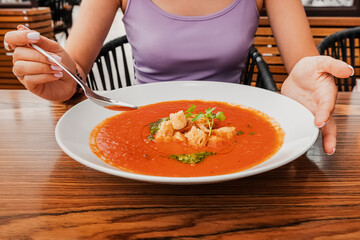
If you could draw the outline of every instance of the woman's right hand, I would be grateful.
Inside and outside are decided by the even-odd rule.
[[[7,32],[4,39],[5,45],[8,45],[10,49],[14,50],[13,57],[13,72],[21,83],[31,92],[45,99],[53,101],[60,102],[67,100],[75,93],[76,85],[77,83],[64,73],[63,75],[61,68],[47,58],[36,50],[29,46],[30,42],[36,44],[51,54],[70,70],[72,73],[76,73],[76,63],[57,42],[54,41],[42,36],[37,32],[29,29],[22,25],[19,25],[17,31],[13,31]]]

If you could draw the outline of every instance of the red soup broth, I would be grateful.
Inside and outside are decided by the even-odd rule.
[[[233,173],[250,168],[263,162],[275,154],[283,144],[284,133],[278,123],[264,113],[254,109],[222,102],[194,100],[181,100],[164,102],[143,106],[134,111],[124,112],[106,119],[94,128],[90,135],[90,148],[100,159],[113,166],[129,172],[148,175],[174,177],[193,177],[219,175]],[[229,141],[211,147],[195,148],[180,142],[157,142],[148,138],[150,134],[149,124],[181,110],[186,111],[192,104],[196,106],[196,112],[205,112],[205,109],[216,107],[216,111],[223,111],[226,120],[216,122],[216,127],[229,126],[235,127],[239,134]],[[183,163],[169,157],[172,154],[183,154],[194,153],[206,150],[217,154],[205,158],[202,162],[195,164]]]

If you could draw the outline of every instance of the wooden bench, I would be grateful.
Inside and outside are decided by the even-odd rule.
[[[263,56],[265,61],[268,63],[270,71],[272,72],[275,81],[276,81],[278,89],[280,89],[283,81],[287,78],[287,73],[283,64],[281,57],[271,30],[269,22],[268,17],[261,17],[254,41],[254,45]],[[314,41],[316,45],[325,37],[333,33],[349,28],[360,26],[360,17],[308,17],[308,19],[311,29],[313,35]],[[256,78],[256,74],[254,77]]]

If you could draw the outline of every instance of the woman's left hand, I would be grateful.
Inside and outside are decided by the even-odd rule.
[[[354,72],[353,68],[343,61],[337,60],[328,56],[316,56],[312,57],[306,57],[300,60],[294,67],[285,81],[282,86],[281,93],[297,101],[309,109],[315,116],[314,124],[322,130],[323,148],[326,153],[330,155],[334,153],[336,148],[336,132],[337,132],[335,120],[331,115],[334,110],[337,96],[337,88],[333,76],[340,78],[346,78],[352,75]]]

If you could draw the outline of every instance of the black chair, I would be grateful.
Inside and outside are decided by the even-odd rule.
[[[69,34],[68,30],[72,27],[73,22],[72,17],[73,7],[78,4],[77,2],[64,0],[38,0],[38,6],[50,7],[51,11],[52,18],[54,25],[54,32],[55,34],[64,32],[67,38]]]
[[[360,31],[360,27],[355,27],[338,32],[330,35],[323,39],[317,46],[318,50],[321,55],[328,55],[346,62],[352,66],[357,70],[360,66]],[[342,78],[335,78],[336,83],[338,87],[338,91],[351,91],[356,84],[356,78],[360,77],[356,73],[360,73],[356,70],[354,75],[348,78],[340,79]]]
[[[130,71],[131,66],[129,66],[128,60],[133,58],[127,54],[129,54],[125,49],[129,44],[126,36],[122,36],[109,42],[104,45],[95,61],[93,66],[87,77],[87,83],[90,88],[94,90],[99,90],[98,83],[95,78],[100,78],[101,86],[103,90],[111,90],[132,85],[130,74],[133,69]],[[255,77],[255,64],[258,70],[255,86],[274,91],[278,91],[274,80],[265,61],[255,47],[251,47],[245,67],[239,83],[242,84],[250,85]],[[123,62],[120,69],[119,62]],[[121,52],[121,56],[117,56],[119,52]]]

